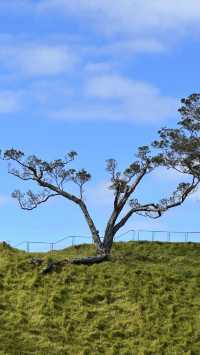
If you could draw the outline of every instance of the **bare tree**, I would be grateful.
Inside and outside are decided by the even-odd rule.
[[[93,240],[96,245],[97,255],[92,261],[97,262],[110,254],[112,248],[114,236],[126,223],[130,219],[132,215],[137,214],[155,219],[160,217],[168,210],[182,204],[191,193],[195,191],[200,181],[200,176],[185,168],[185,160],[174,152],[174,146],[167,144],[168,131],[163,128],[160,132],[160,139],[153,143],[153,154],[149,146],[145,146],[139,147],[136,156],[136,160],[131,163],[122,173],[117,170],[117,163],[115,159],[108,159],[106,162],[106,169],[110,175],[110,184],[109,188],[113,191],[113,209],[106,226],[103,239],[100,238],[99,233],[89,212],[84,197],[84,187],[91,178],[91,175],[85,169],[79,170],[70,167],[77,155],[74,151],[68,153],[64,159],[59,159],[48,162],[33,155],[26,158],[22,151],[14,149],[10,149],[2,153],[2,158],[12,162],[13,164],[9,166],[9,173],[24,181],[32,181],[41,188],[41,192],[33,193],[30,189],[25,195],[18,190],[13,192],[12,196],[17,199],[22,209],[27,210],[32,210],[49,199],[56,196],[61,196],[74,203],[81,209],[90,230]],[[191,182],[181,182],[173,193],[169,197],[156,202],[143,203],[133,197],[138,187],[144,179],[157,168],[162,166],[175,169],[191,175]],[[75,195],[67,190],[67,183],[72,182],[78,186],[79,193]],[[181,138],[178,134],[176,142],[177,144]],[[154,149],[159,149],[159,153],[155,154]],[[128,207],[128,211],[123,213],[126,207]],[[181,130],[177,128],[177,133]]]

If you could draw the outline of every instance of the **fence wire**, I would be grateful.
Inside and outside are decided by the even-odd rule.
[[[200,243],[200,232],[182,232],[178,231],[146,230],[135,230],[131,229],[123,233],[115,236],[114,242],[124,242],[133,241],[138,242],[142,241],[157,242],[188,243],[189,242]],[[93,244],[93,240],[91,236],[84,236],[70,235],[63,238],[53,242],[39,241],[22,241],[19,243],[14,245],[11,241],[7,241],[10,245],[16,248],[30,252],[44,252],[60,250],[72,246],[84,244]]]

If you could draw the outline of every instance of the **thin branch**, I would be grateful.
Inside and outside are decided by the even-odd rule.
[[[41,200],[36,203],[31,207],[25,207],[25,205],[23,203],[21,199],[18,199],[19,204],[22,210],[31,211],[33,210],[43,203],[44,203],[50,199],[52,197],[59,196],[59,194],[51,194],[49,195],[42,200]]]
[[[114,228],[114,234],[123,226],[134,213],[153,218],[158,218],[165,212],[170,209],[181,205],[186,199],[189,194],[195,190],[198,185],[200,181],[199,178],[196,183],[194,177],[192,181],[192,182],[189,186],[182,194],[180,197],[176,197],[175,194],[179,192],[178,190],[175,192],[173,197],[174,201],[170,203],[170,202],[166,203],[165,205],[153,203],[143,205],[139,205],[135,207],[134,207],[117,223]],[[156,214],[156,216],[152,216],[152,214]],[[178,199],[176,202],[175,198],[179,198]],[[144,212],[144,214],[141,213]]]
[[[33,178],[29,177],[25,178],[27,177],[24,177],[16,172],[12,171],[8,171],[8,173],[14,176],[19,178],[20,179],[24,181],[26,181],[35,180]]]
[[[134,182],[133,182],[131,186],[127,186],[127,188],[125,192],[123,197],[122,198],[119,202],[119,211],[121,212],[127,202],[129,198],[135,191],[137,187],[140,183],[145,175],[146,175],[148,167],[146,166],[142,171],[137,177]]]

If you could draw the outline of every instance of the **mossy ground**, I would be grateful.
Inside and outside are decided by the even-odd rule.
[[[200,354],[200,244],[181,244],[137,242],[118,243],[114,245],[111,261],[89,266],[67,265],[60,270],[46,275],[40,274],[43,266],[35,267],[30,264],[31,254],[0,245],[0,354],[34,354],[57,355],[61,354],[78,355],[118,354],[123,355],[133,354],[137,355],[148,354],[190,355]],[[57,260],[74,256],[93,255],[94,250],[93,246],[83,246],[70,248],[59,252],[40,254],[47,264],[49,257]]]

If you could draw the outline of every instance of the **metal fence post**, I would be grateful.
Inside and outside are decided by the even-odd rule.
[[[200,232],[186,232],[166,231],[168,230],[163,231],[141,230],[143,229],[135,230],[131,229],[121,235],[117,236],[114,241],[118,240],[118,236],[120,240],[120,238],[128,233],[128,237],[123,241],[133,241],[137,242],[145,240],[151,241],[153,242],[161,240],[168,242],[184,242],[186,243],[190,241],[199,241],[199,239],[194,239],[200,236]],[[53,246],[67,239],[67,246],[72,246],[77,245],[82,242],[81,238],[87,238],[87,242],[94,243],[94,242],[91,236],[86,237],[84,236],[69,235],[69,236],[55,242],[48,242],[26,241],[26,240],[15,245],[16,248],[22,245],[22,249],[27,251],[27,253],[35,251],[34,246],[31,250],[32,244],[37,245],[39,249],[43,247],[44,244],[50,252],[52,252],[57,249],[57,246]],[[147,235],[143,233],[149,233]],[[71,238],[71,244],[69,243]],[[39,245],[42,244],[42,247]]]

